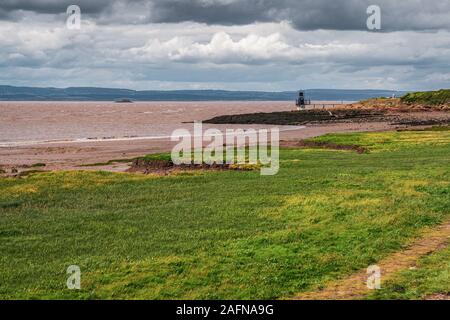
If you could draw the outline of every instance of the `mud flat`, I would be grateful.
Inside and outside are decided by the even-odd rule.
[[[354,123],[385,122],[394,125],[427,126],[425,125],[444,125],[450,123],[450,112],[446,111],[412,112],[396,112],[391,110],[379,109],[360,109],[351,107],[341,109],[311,110],[284,112],[256,113],[236,115],[227,115],[214,117],[203,122],[213,124],[244,124],[287,125],[323,124],[338,123]]]
[[[388,115],[382,111],[372,110],[334,109],[332,110],[311,110],[284,112],[258,113],[235,115],[227,115],[215,117],[204,121],[205,123],[222,124],[262,124],[285,125],[301,125],[315,123],[326,123],[347,121],[356,122],[372,122],[390,120],[394,116]]]

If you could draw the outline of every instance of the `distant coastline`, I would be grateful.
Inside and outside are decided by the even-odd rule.
[[[114,101],[122,99],[128,99],[132,101],[294,101],[298,93],[294,91],[273,92],[257,91],[237,91],[215,90],[173,90],[169,91],[155,90],[136,91],[136,90],[108,88],[82,87],[58,88],[19,87],[4,85],[0,85],[0,101]],[[406,91],[383,90],[358,90],[336,89],[310,89],[305,91],[309,99],[319,101],[356,101],[378,97],[390,97],[393,95],[400,96],[406,94]]]

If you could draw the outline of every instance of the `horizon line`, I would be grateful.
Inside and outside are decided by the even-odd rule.
[[[389,89],[351,88],[352,89],[346,88],[301,88],[294,90],[269,91],[261,90],[242,90],[220,89],[216,88],[216,89],[207,88],[209,89],[133,89],[121,87],[112,87],[104,86],[106,87],[96,86],[68,86],[64,87],[48,86],[47,87],[43,86],[16,85],[4,84],[0,84],[0,87],[26,88],[45,89],[57,89],[61,90],[68,89],[109,89],[120,90],[137,91],[135,92],[144,91],[160,91],[164,92],[183,91],[212,91],[235,92],[258,92],[279,93],[304,91],[313,90],[325,90],[348,91],[352,90],[355,91],[381,91],[404,92],[409,92],[422,91],[419,89],[407,89],[403,90],[395,89]],[[436,91],[441,89],[434,89],[432,90],[421,90],[424,91]]]

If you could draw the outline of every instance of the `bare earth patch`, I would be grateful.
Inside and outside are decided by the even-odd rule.
[[[450,220],[435,229],[425,232],[420,239],[416,240],[405,249],[390,256],[376,264],[381,268],[381,279],[382,283],[389,279],[398,272],[410,268],[415,267],[418,259],[423,256],[444,248],[449,245],[450,235]],[[346,278],[334,281],[328,284],[323,290],[301,293],[293,298],[297,300],[340,300],[361,299],[370,292],[366,284],[368,276],[366,270],[362,270]],[[433,299],[442,298],[441,294],[440,296],[430,296],[429,299]]]
[[[280,146],[286,148],[311,148],[326,149],[335,150],[354,151],[360,154],[366,153],[370,152],[365,148],[360,146],[354,145],[345,145],[326,142],[310,141],[304,140],[298,141],[280,141]]]
[[[130,168],[126,172],[134,172],[146,174],[167,175],[181,172],[186,171],[197,171],[212,170],[217,171],[226,170],[230,170],[249,171],[255,168],[251,166],[240,165],[224,164],[188,164],[175,165],[172,161],[162,160],[157,160],[135,159],[132,163]]]

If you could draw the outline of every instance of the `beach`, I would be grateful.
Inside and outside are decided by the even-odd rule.
[[[0,102],[0,165],[8,170],[14,168],[20,171],[36,164],[46,164],[40,170],[97,169],[116,171],[125,171],[129,166],[125,163],[114,163],[103,166],[98,165],[90,167],[85,165],[103,163],[113,160],[131,159],[146,154],[170,151],[176,143],[170,140],[171,133],[177,129],[186,129],[192,132],[194,121],[204,121],[215,116],[265,112],[290,111],[295,109],[293,103],[285,102],[215,102],[151,102],[127,103],[91,102]],[[349,121],[338,123],[320,123],[297,126],[279,126],[281,141],[298,140],[335,132],[350,132],[379,131],[405,127],[392,124],[388,121],[360,122]],[[227,129],[252,129],[272,128],[274,125],[242,124],[203,124],[203,129],[216,128],[223,132]],[[414,113],[417,119],[436,118],[437,112]]]

